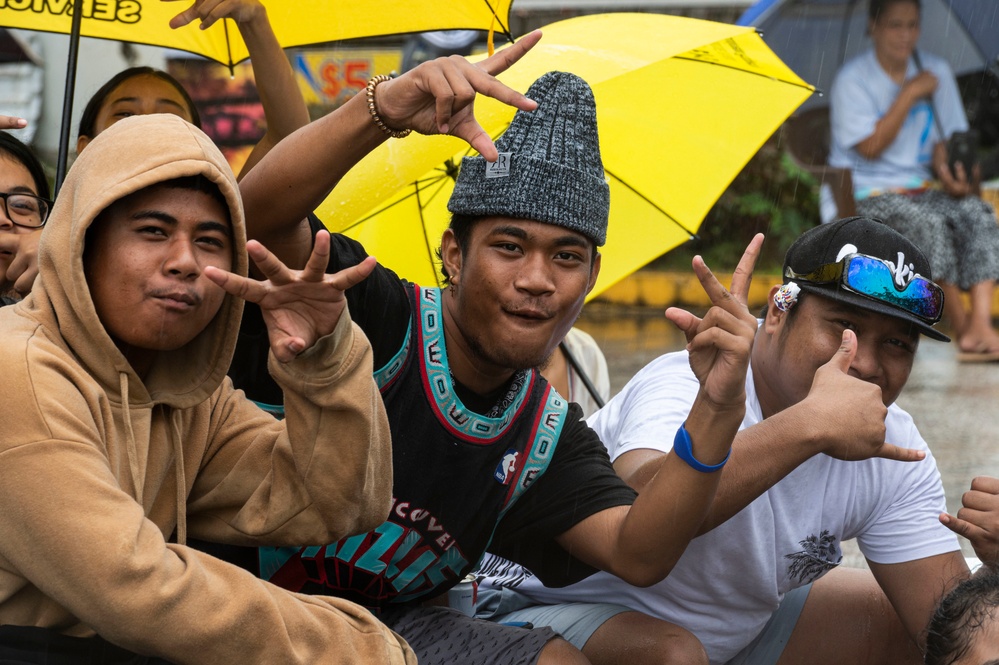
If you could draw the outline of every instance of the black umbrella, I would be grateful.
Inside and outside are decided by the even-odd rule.
[[[815,85],[821,91],[828,90],[837,71],[846,60],[870,47],[867,31],[868,19],[868,0],[759,0],[740,17],[738,24],[758,27],[767,45],[799,76]],[[921,30],[918,48],[946,58],[957,75],[997,67],[999,52],[999,3],[995,0],[921,0]],[[802,105],[802,110],[815,106],[828,105],[827,101],[816,95]]]

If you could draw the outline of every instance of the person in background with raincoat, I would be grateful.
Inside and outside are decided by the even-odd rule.
[[[18,304],[0,309],[0,423],[0,469],[0,663],[108,665],[232,663],[325,663],[416,664],[408,646],[364,609],[341,599],[295,595],[186,545],[188,536],[247,545],[327,542],[378,525],[388,512],[392,478],[389,428],[372,373],[371,347],[348,315],[343,291],[371,273],[374,260],[328,275],[329,237],[321,234],[302,271],[290,270],[259,244],[247,243],[237,181],[223,156],[204,133],[176,116],[161,114],[123,119],[93,141],[71,169],[40,242],[40,273],[32,292]],[[259,304],[268,324],[271,372],[283,390],[288,419],[280,422],[251,403],[225,376],[236,341],[244,298]],[[267,281],[246,279],[249,253]]]
[[[881,219],[914,242],[925,254],[947,296],[947,312],[958,346],[958,359],[965,362],[999,361],[999,334],[992,325],[991,308],[996,281],[999,277],[999,228],[993,208],[978,197],[978,169],[959,161],[949,164],[948,136],[969,128],[953,73],[944,59],[915,49],[920,33],[920,5],[918,0],[869,0],[869,28],[873,48],[842,65],[832,85],[830,107],[831,131],[830,165],[851,170],[858,213]],[[970,292],[970,312],[963,305],[961,290]]]
[[[610,384],[609,373],[606,359],[595,339],[583,330],[573,326],[563,340],[566,350],[562,350],[562,345],[553,353],[548,363],[542,370],[542,374],[556,390],[570,401],[579,403],[584,419],[597,410],[610,398]],[[578,363],[580,369],[590,381],[595,393],[591,392],[579,371],[570,362],[567,353]]]

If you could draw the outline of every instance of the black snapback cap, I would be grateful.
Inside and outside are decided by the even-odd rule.
[[[836,263],[848,254],[861,254],[884,260],[907,280],[917,275],[932,281],[930,264],[920,250],[909,240],[876,218],[855,216],[820,225],[808,230],[792,243],[785,256],[783,275],[784,284],[793,281],[801,290],[864,309],[907,321],[913,325],[923,334],[933,339],[949,342],[950,338],[910,311],[887,302],[864,296],[844,288],[840,283],[813,283],[788,276],[788,269],[800,275],[810,273],[827,264]]]

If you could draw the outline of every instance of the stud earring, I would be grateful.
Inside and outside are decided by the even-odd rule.
[[[780,310],[784,312],[789,311],[796,303],[800,292],[800,288],[795,282],[789,282],[780,287],[773,298],[775,306]]]

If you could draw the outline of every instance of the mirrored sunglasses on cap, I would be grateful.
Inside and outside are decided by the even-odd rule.
[[[913,276],[907,285],[900,289],[895,283],[893,266],[885,260],[861,254],[850,254],[838,262],[824,265],[808,273],[796,273],[789,267],[785,269],[785,277],[796,280],[815,284],[838,283],[847,290],[862,296],[888,304],[910,313],[930,325],[939,321],[943,312],[944,298],[942,290],[937,284],[917,274]]]

